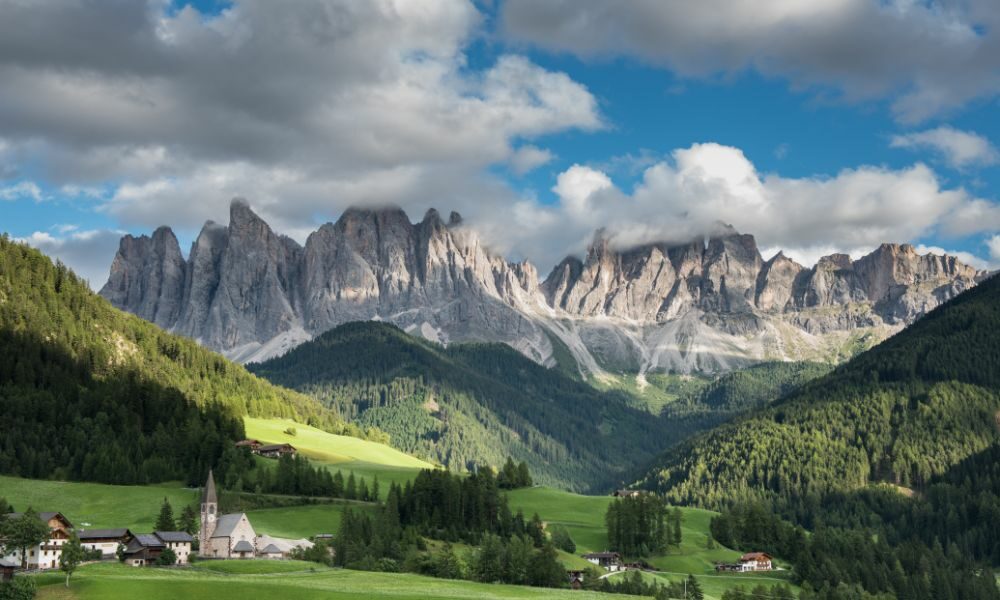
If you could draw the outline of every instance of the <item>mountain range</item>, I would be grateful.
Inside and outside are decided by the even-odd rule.
[[[387,320],[408,332],[445,344],[455,341],[503,342],[543,365],[571,361],[582,374],[670,372],[723,372],[767,360],[805,360],[837,362],[881,341],[948,299],[977,284],[986,274],[953,257],[918,253],[912,245],[885,244],[856,261],[841,253],[821,258],[814,267],[802,266],[781,253],[764,260],[753,237],[726,226],[682,244],[664,242],[620,249],[602,232],[597,232],[585,258],[566,257],[543,280],[530,262],[511,262],[492,252],[456,212],[445,222],[433,208],[415,225],[400,208],[350,209],[309,236],[304,245],[274,232],[243,200],[232,201],[229,226],[207,222],[185,258],[171,229],[162,226],[150,236],[124,236],[101,294],[116,306],[245,363],[274,357],[342,323],[363,320]]]

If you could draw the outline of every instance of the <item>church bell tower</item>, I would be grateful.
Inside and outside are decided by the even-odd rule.
[[[216,527],[217,511],[217,497],[215,484],[212,471],[210,468],[201,499],[201,506],[199,540],[199,555],[204,557],[212,555],[209,543]]]

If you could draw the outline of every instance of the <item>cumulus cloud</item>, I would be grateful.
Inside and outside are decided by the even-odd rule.
[[[747,69],[788,79],[796,88],[811,87],[838,91],[849,100],[891,97],[894,114],[902,121],[915,122],[962,105],[975,98],[993,98],[1000,92],[1000,15],[993,0],[940,0],[928,3],[909,0],[762,0],[736,3],[725,0],[633,0],[625,3],[606,0],[509,0],[502,5],[502,22],[509,37],[556,51],[567,51],[583,57],[631,56],[691,78],[738,73]]]
[[[496,236],[495,243],[513,245],[545,267],[554,263],[568,250],[582,254],[594,229],[604,227],[615,246],[624,247],[657,241],[685,242],[719,230],[722,217],[739,231],[753,233],[766,254],[780,249],[809,266],[820,256],[838,251],[860,256],[883,242],[913,241],[929,234],[963,235],[994,230],[997,221],[971,219],[969,214],[1000,216],[998,205],[972,196],[962,189],[944,189],[931,169],[921,164],[898,170],[869,166],[847,169],[831,177],[792,178],[760,173],[738,148],[708,143],[675,150],[670,157],[648,167],[633,190],[621,190],[606,173],[588,166],[574,165],[559,175],[554,191],[560,201],[550,207],[522,200],[514,210],[494,212],[479,220],[498,223],[493,226],[514,240]]]
[[[93,289],[99,289],[107,279],[110,265],[118,246],[120,238],[124,232],[107,230],[79,230],[75,226],[63,225],[56,228],[57,236],[47,232],[37,231],[26,237],[18,240],[36,248],[54,259],[60,260],[72,269],[78,275],[87,280]]]
[[[992,143],[986,138],[973,132],[963,131],[946,126],[933,129],[892,136],[890,143],[891,147],[909,149],[929,149],[939,154],[950,165],[955,168],[990,165],[1000,162],[1000,154]]]
[[[567,75],[540,67],[521,55],[503,54],[486,67],[470,68],[463,50],[479,31],[483,18],[470,0],[380,1],[317,0],[281,4],[267,0],[237,0],[217,15],[202,14],[190,6],[175,11],[162,1],[0,0],[0,128],[5,164],[30,165],[52,188],[94,192],[107,200],[102,209],[126,226],[152,227],[164,223],[195,228],[206,218],[224,219],[232,195],[259,198],[267,216],[292,227],[305,228],[318,216],[334,217],[349,204],[414,203],[444,192],[443,202],[461,188],[467,198],[497,185],[482,176],[488,165],[508,163],[521,170],[542,165],[547,153],[530,145],[533,138],[570,129],[591,130],[605,127],[594,96]]]

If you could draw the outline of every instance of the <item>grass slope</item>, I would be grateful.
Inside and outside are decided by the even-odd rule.
[[[484,465],[499,467],[509,458],[528,463],[537,482],[573,489],[599,488],[619,483],[637,462],[643,462],[688,433],[638,407],[635,399],[619,391],[600,391],[557,370],[544,368],[503,344],[453,344],[446,348],[409,335],[394,326],[376,322],[358,322],[341,325],[275,359],[249,367],[252,371],[276,383],[308,393],[361,427],[374,427],[389,434],[393,446],[461,471]]]
[[[90,565],[82,567],[74,577],[69,593],[61,586],[62,580],[58,574],[39,576],[39,600],[67,599],[82,600],[133,600],[138,597],[147,600],[219,600],[257,598],[280,598],[284,600],[340,599],[347,600],[377,598],[442,600],[481,599],[562,599],[611,598],[603,594],[446,580],[407,574],[391,574],[332,569],[298,563],[256,561],[233,565],[227,562],[213,563],[209,566],[181,569],[132,568],[115,564]],[[288,571],[301,566],[301,570]]]
[[[380,496],[384,498],[388,492],[390,483],[404,484],[413,479],[421,469],[436,468],[432,464],[382,444],[347,436],[335,435],[287,420],[245,418],[244,423],[248,437],[271,443],[290,443],[316,465],[326,466],[331,472],[341,471],[345,478],[352,472],[356,478],[365,478],[369,486],[377,476],[380,486]],[[289,426],[296,429],[295,437],[284,433]]]

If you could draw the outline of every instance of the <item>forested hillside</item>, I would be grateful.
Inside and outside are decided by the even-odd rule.
[[[663,407],[662,414],[670,419],[687,419],[703,424],[710,422],[717,424],[734,416],[758,409],[777,401],[809,381],[827,374],[833,369],[832,365],[808,362],[765,362],[745,369],[724,374],[707,384],[693,389],[679,398]]]
[[[649,459],[658,451],[678,439],[682,431],[632,405],[633,400],[622,393],[598,391],[559,372],[541,366],[502,344],[457,344],[446,348],[410,336],[392,325],[375,322],[360,322],[342,325],[276,359],[248,368],[273,382],[306,392],[361,426],[377,427],[390,434],[394,446],[460,470],[486,464],[499,467],[508,457],[527,462],[539,482],[577,490],[616,483],[626,470]]]
[[[993,444],[999,437],[997,417],[1000,401],[1000,280],[995,276],[936,310],[896,336],[823,377],[809,382],[774,406],[746,418],[718,428],[666,454],[661,465],[648,474],[644,484],[664,491],[673,501],[719,507],[733,500],[752,498],[774,499],[796,505],[809,496],[859,488],[871,482],[887,482],[922,489],[932,477]]]
[[[268,383],[190,340],[167,333],[152,324],[118,310],[88,289],[87,285],[64,266],[54,264],[40,252],[2,237],[0,241],[0,415],[0,472],[28,477],[71,479],[115,483],[137,483],[177,479],[200,483],[211,465],[224,472],[233,441],[243,436],[242,415],[294,418],[335,432],[360,434],[311,398]]]
[[[761,549],[794,558],[796,576],[822,592],[816,597],[833,599],[867,597],[869,593],[916,599],[1000,598],[992,573],[1000,563],[996,532],[1000,529],[1000,478],[997,470],[1000,432],[1000,279],[994,277],[943,305],[906,330],[827,375],[806,384],[767,409],[701,435],[670,451],[642,482],[677,502],[719,508],[727,513],[712,525],[716,538],[741,549]],[[807,538],[799,527],[813,531]]]

